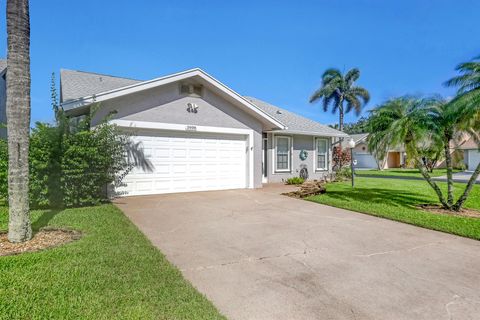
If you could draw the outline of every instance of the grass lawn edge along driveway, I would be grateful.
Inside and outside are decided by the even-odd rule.
[[[112,205],[99,206],[56,211],[40,210],[31,212],[34,230],[44,226],[76,229],[83,233],[82,239],[57,247],[39,252],[0,257],[0,319],[176,319],[224,319],[210,302],[182,277],[181,273],[167,261],[161,252],[150,243],[147,239],[128,219],[120,210]],[[8,210],[3,207],[0,211],[0,230],[7,230]]]
[[[306,200],[376,216],[406,223],[434,230],[441,231],[474,239],[480,240],[480,219],[460,216],[437,214],[418,209],[417,205],[429,203],[437,204],[437,198],[434,192],[425,181],[415,180],[381,179],[357,177],[355,188],[351,189],[351,181],[326,184],[327,191],[325,194],[306,198]],[[480,186],[475,185],[464,207],[480,210]],[[465,184],[459,184],[455,190],[457,197],[464,188]],[[438,182],[440,188],[446,188],[446,184]]]

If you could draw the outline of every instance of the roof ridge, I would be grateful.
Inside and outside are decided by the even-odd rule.
[[[317,121],[304,116],[294,112],[277,106],[263,100],[254,97],[248,96],[244,96],[246,97],[244,98],[257,100],[270,106],[274,108],[276,108],[283,112],[287,112],[294,115],[298,117],[301,117],[309,121],[314,122],[323,126],[329,127],[328,126]]]
[[[133,78],[117,76],[113,75],[95,72],[92,72],[80,70],[75,70],[71,69],[61,68],[60,70],[60,74],[61,73],[65,71],[75,72],[93,75],[102,76],[107,76],[113,78],[123,79],[137,81],[142,82],[147,80],[142,80]]]

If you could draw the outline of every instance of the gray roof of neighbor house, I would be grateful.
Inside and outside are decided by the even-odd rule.
[[[265,112],[287,126],[287,130],[280,130],[286,133],[309,134],[313,134],[327,136],[347,136],[347,135],[337,130],[325,125],[319,123],[315,121],[278,107],[253,97],[244,97]]]
[[[369,134],[370,133],[363,133],[359,134],[349,134],[348,136],[354,140],[357,145],[360,143],[366,143],[366,140]],[[349,147],[348,145],[349,139],[347,139],[342,142],[342,146],[343,148],[347,148]]]
[[[0,59],[0,73],[1,73],[6,69],[7,65],[7,60],[5,59]]]
[[[111,90],[142,82],[141,80],[130,79],[101,74],[63,69],[60,70],[61,102],[64,102],[92,95]]]

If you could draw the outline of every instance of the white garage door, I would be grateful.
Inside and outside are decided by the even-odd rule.
[[[476,150],[468,150],[468,170],[473,171],[475,170],[478,165],[480,161],[480,152]]]
[[[354,159],[357,160],[356,168],[370,168],[375,169],[378,167],[375,158],[370,154],[354,154]]]
[[[225,135],[198,133],[143,133],[132,137],[134,141],[142,143],[145,155],[153,165],[153,172],[147,172],[138,167],[134,169],[123,179],[126,186],[116,189],[125,195],[140,195],[185,192],[243,188],[247,187],[247,162],[246,135]]]

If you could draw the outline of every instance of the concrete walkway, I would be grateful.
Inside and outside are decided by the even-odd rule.
[[[282,196],[283,186],[271,186],[260,190],[239,190],[122,198],[116,203],[199,291],[203,293],[230,319],[383,319],[480,319],[480,242],[357,213]]]

